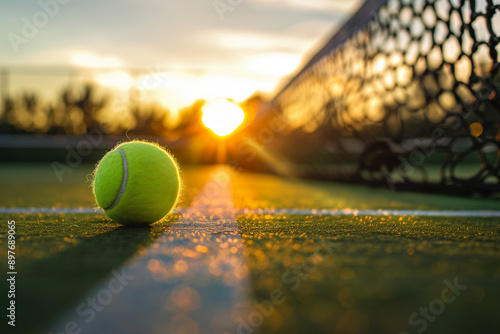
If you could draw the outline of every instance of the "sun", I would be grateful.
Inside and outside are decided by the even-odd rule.
[[[206,104],[202,109],[202,121],[205,126],[219,136],[224,137],[229,135],[235,131],[243,122],[245,118],[245,113],[239,106],[225,99],[218,99]]]

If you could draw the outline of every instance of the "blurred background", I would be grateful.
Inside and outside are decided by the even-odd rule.
[[[0,5],[0,28],[6,38],[0,40],[0,162],[31,161],[62,162],[68,165],[74,160],[95,162],[118,142],[131,139],[145,139],[165,145],[184,164],[224,163],[237,167],[290,176],[376,185],[392,189],[490,195],[500,193],[500,56],[500,13],[498,1],[314,0],[260,0],[112,1],[94,1],[42,0],[35,3],[28,1],[5,2]]]
[[[25,1],[0,3],[0,31],[7,37],[0,40],[0,161],[64,161],[68,153],[67,146],[76,149],[82,138],[91,134],[97,136],[88,155],[82,155],[83,159],[93,161],[121,140],[138,138],[156,141],[166,146],[183,162],[201,163],[226,162],[219,147],[228,135],[249,125],[261,107],[285,84],[304,61],[326,41],[361,4],[360,0],[339,1],[317,0],[312,1],[258,0],[234,1],[191,0],[181,1],[79,1],[43,0],[39,2]],[[202,121],[203,108],[209,110]]]

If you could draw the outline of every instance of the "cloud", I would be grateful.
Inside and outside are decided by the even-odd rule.
[[[287,75],[293,72],[298,66],[301,63],[302,55],[298,54],[282,53],[264,53],[266,54],[249,57],[241,62],[242,63],[241,68],[249,72],[270,76],[277,78]]]
[[[345,13],[353,13],[361,4],[363,0],[245,0],[257,5],[262,6],[269,7],[269,6],[293,9],[317,11],[321,11],[325,10],[338,12]]]
[[[90,52],[72,51],[70,57],[72,63],[79,66],[90,67],[122,67],[124,64],[122,60],[115,56],[110,56],[98,55]]]
[[[6,39],[0,40],[0,59],[3,64],[35,64],[98,67],[110,67],[118,70],[122,67],[157,68],[171,73],[165,85],[173,81],[175,87],[164,87],[159,95],[164,98],[167,105],[173,104],[177,106],[197,97],[211,98],[217,95],[242,99],[254,90],[271,91],[282,76],[292,72],[304,57],[308,58],[311,52],[318,49],[360,4],[362,0],[245,0],[221,21],[209,0],[158,1],[154,0],[70,1],[17,55],[13,53]],[[0,2],[0,35],[5,35],[10,31],[19,32],[22,27],[22,16],[30,17],[39,8],[35,2]],[[102,83],[113,86],[128,85],[129,79],[124,74],[96,78]],[[58,86],[45,89],[58,90]]]
[[[309,46],[311,42],[310,39],[297,36],[284,36],[274,33],[259,33],[230,31],[211,31],[203,35],[205,35],[215,46],[230,50],[249,50],[266,51],[280,49],[286,49],[292,51],[300,51]]]

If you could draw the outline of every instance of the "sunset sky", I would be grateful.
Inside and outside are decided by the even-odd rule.
[[[127,91],[132,84],[149,90],[164,104],[174,110],[189,104],[197,98],[212,99],[219,97],[243,100],[255,91],[272,92],[283,78],[291,73],[329,38],[361,4],[362,0],[189,0],[175,1],[141,0],[42,0],[38,1],[1,1],[0,9],[0,67],[44,65],[110,68],[106,72],[92,73],[92,80],[115,89]],[[31,89],[55,87],[61,79],[34,77],[24,74],[18,77],[13,69],[9,86],[10,91],[27,87]],[[133,76],[124,68],[143,68],[140,75]],[[43,6],[50,15],[43,14]]]

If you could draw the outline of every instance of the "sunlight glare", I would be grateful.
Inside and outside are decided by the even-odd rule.
[[[118,67],[123,66],[122,61],[116,57],[112,56],[107,56],[99,55],[88,52],[75,52],[70,55],[72,63],[79,66],[90,67]]]
[[[132,78],[127,72],[123,71],[115,71],[113,72],[100,74],[95,76],[94,80],[101,85],[119,89],[128,89],[132,86],[133,82]]]
[[[222,137],[230,134],[236,130],[243,122],[245,117],[244,111],[237,105],[225,99],[219,99],[206,104],[202,109],[202,118],[203,124],[217,135]]]

